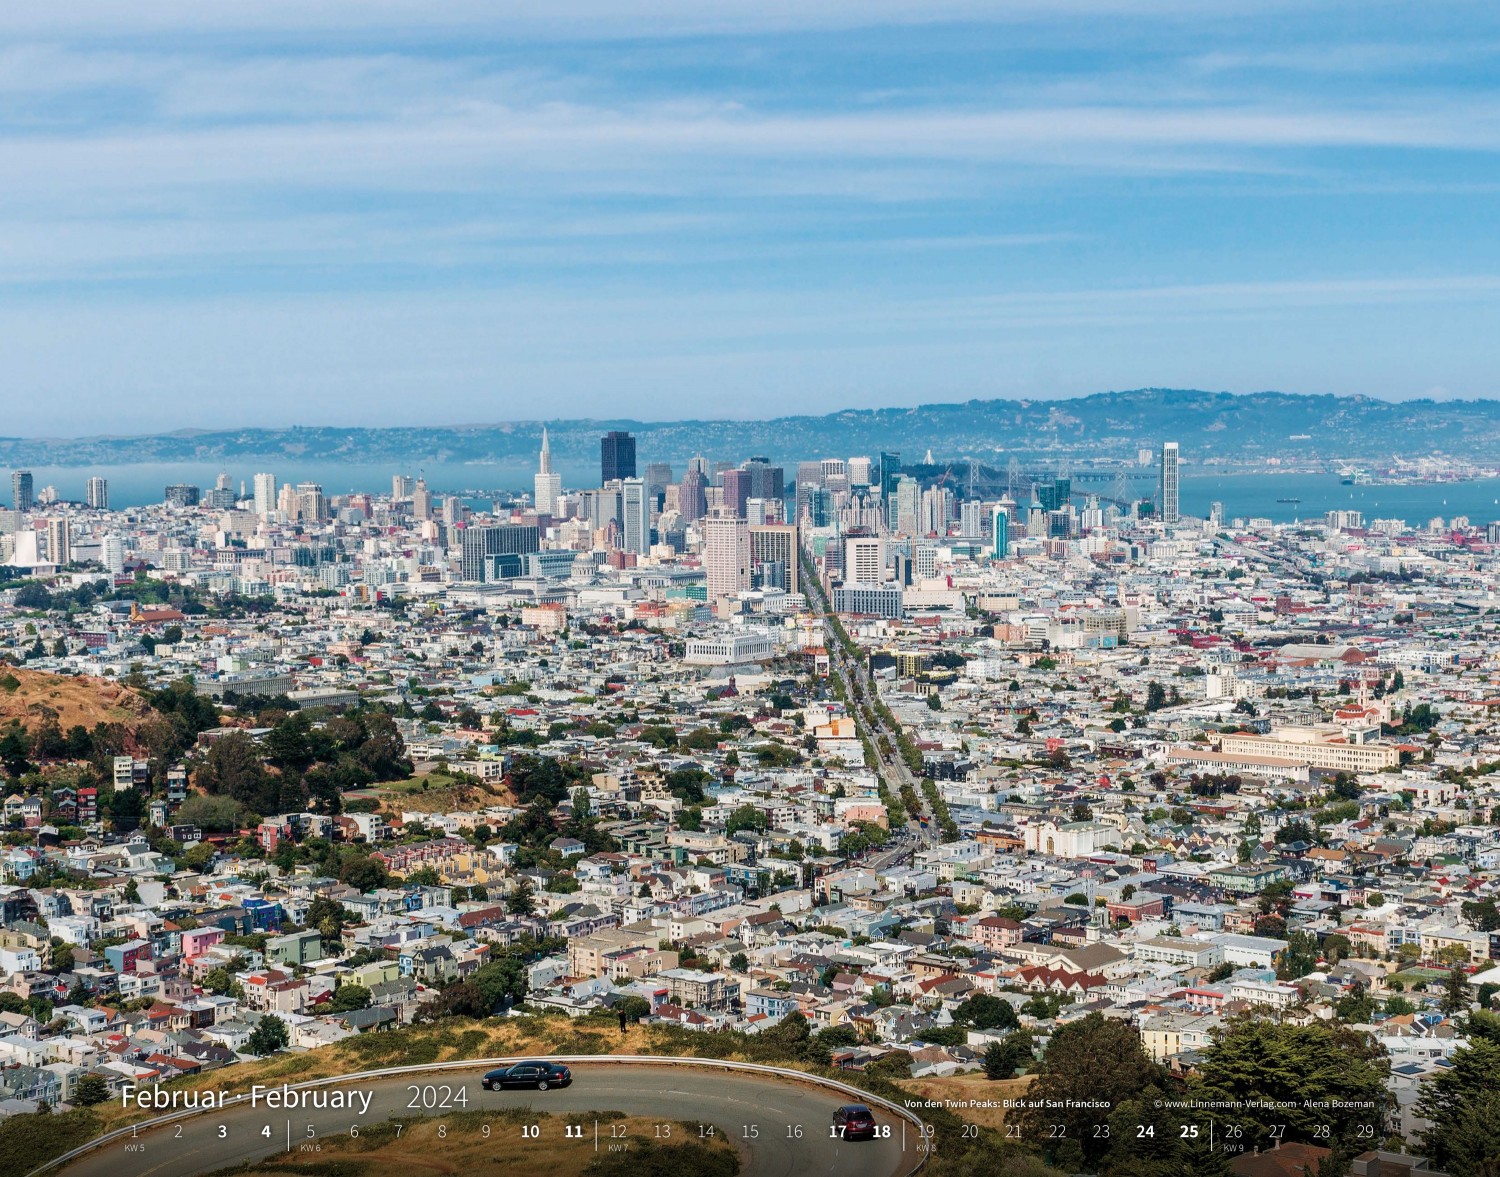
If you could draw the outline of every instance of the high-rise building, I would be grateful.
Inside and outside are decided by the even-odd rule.
[[[313,482],[298,483],[296,489],[296,504],[295,517],[302,521],[326,521],[330,515],[330,505],[321,485]]]
[[[19,512],[30,512],[35,505],[33,474],[28,470],[15,470],[12,476],[12,499],[13,509]]]
[[[768,500],[782,500],[785,496],[785,477],[783,467],[771,465],[766,457],[752,457],[742,464],[741,469],[750,475],[749,498],[760,498]]]
[[[700,522],[705,536],[704,557],[708,601],[713,602],[749,589],[751,584],[751,547],[749,525],[745,520],[730,516],[710,516]]]
[[[886,501],[894,494],[897,478],[901,465],[901,457],[899,453],[889,452],[882,452],[880,456],[879,471],[881,498]]]
[[[254,511],[262,519],[267,519],[276,508],[277,500],[277,488],[275,474],[268,472],[255,473],[252,478]]]
[[[101,561],[106,570],[113,574],[121,574],[124,570],[124,545],[120,536],[113,534],[107,534],[101,538]]]
[[[670,463],[654,462],[646,465],[644,478],[647,488],[648,494],[659,500],[673,480],[673,471]]]
[[[425,521],[433,518],[433,504],[432,495],[423,477],[418,477],[413,487],[411,496],[413,505],[412,514],[414,519],[418,521]]]
[[[743,469],[731,469],[724,472],[722,476],[723,502],[726,511],[738,517],[746,517],[746,504],[750,496],[751,476],[749,472]]]
[[[848,477],[851,487],[867,487],[871,485],[872,473],[872,460],[867,456],[849,457],[847,464]]]
[[[702,518],[707,511],[706,492],[706,479],[704,473],[695,466],[689,469],[679,488],[679,512],[684,523],[692,523]]]
[[[1179,508],[1179,446],[1177,442],[1165,442],[1162,447],[1160,458],[1159,487],[1158,501],[1159,515],[1163,523],[1170,526],[1178,523],[1180,519]]]
[[[108,510],[109,506],[107,478],[99,476],[92,476],[87,480],[85,490],[85,500],[88,507],[95,510]]]
[[[561,491],[561,482],[560,475],[553,472],[551,464],[550,447],[548,432],[544,426],[542,437],[538,471],[534,477],[534,500],[536,512],[540,515],[551,516],[556,513],[556,504]]]
[[[397,474],[392,476],[392,499],[399,502],[412,499],[415,482],[409,475]]]
[[[982,511],[983,505],[978,499],[970,499],[963,502],[960,506],[960,534],[966,538],[977,538],[982,537]]]
[[[636,477],[636,440],[631,433],[620,431],[610,431],[601,438],[601,485],[613,481]]]
[[[1007,559],[1009,554],[1009,531],[1010,517],[1004,506],[997,506],[994,513],[992,523],[992,553],[995,559],[1000,560]]]
[[[845,541],[844,584],[879,585],[886,581],[885,569],[886,559],[885,540],[880,537],[851,537]]]
[[[621,549],[640,555],[648,555],[650,548],[650,499],[643,479],[633,477],[620,480],[620,520],[622,535]]]
[[[778,525],[769,524],[760,526],[751,525],[749,529],[752,566],[777,563],[785,566],[786,572],[786,591],[793,593],[799,592],[799,559],[800,555],[799,528],[795,525],[782,524]]]
[[[173,484],[165,488],[164,495],[164,500],[167,505],[177,507],[197,507],[201,500],[201,492],[198,486],[190,484]]]
[[[487,582],[524,575],[527,563],[525,557],[540,550],[540,534],[537,525],[501,524],[465,527],[462,532],[460,562],[460,579],[471,582]]]
[[[889,525],[897,534],[910,536],[917,533],[920,521],[921,493],[920,483],[916,479],[903,475],[897,475],[895,486],[888,502]]]
[[[72,557],[70,521],[66,518],[56,518],[47,520],[45,532],[47,537],[48,559],[50,563],[60,566],[71,563]]]

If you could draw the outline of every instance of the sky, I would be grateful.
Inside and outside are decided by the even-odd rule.
[[[691,0],[138,0],[5,0],[0,18],[0,435],[58,436],[290,424],[403,425],[578,417],[750,417],[988,397],[1051,398],[1146,386],[1449,398],[1496,396],[1500,322],[1500,10],[1495,4],[1202,0]]]

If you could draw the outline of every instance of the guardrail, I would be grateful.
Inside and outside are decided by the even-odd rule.
[[[840,1081],[789,1068],[725,1060],[670,1056],[600,1055],[522,1055],[497,1058],[461,1060],[372,1070],[284,1085],[291,1091],[425,1073],[495,1067],[538,1058],[573,1065],[650,1065],[710,1068],[758,1074],[812,1085],[853,1097],[857,1101],[887,1110],[917,1128],[919,1141],[930,1141],[929,1129],[913,1110]],[[186,1109],[126,1125],[59,1156],[31,1171],[26,1177],[39,1177],[114,1141],[197,1116],[225,1110],[250,1100],[249,1093],[230,1097],[214,1108]],[[923,1147],[915,1163],[903,1176],[911,1177],[925,1167],[930,1153]]]

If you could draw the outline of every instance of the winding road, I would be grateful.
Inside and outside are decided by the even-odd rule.
[[[525,1107],[556,1115],[608,1110],[674,1124],[700,1122],[730,1136],[740,1148],[745,1177],[796,1177],[803,1174],[826,1174],[830,1177],[905,1177],[923,1158],[916,1130],[901,1117],[877,1109],[877,1121],[891,1138],[849,1143],[830,1136],[833,1109],[853,1098],[811,1083],[749,1073],[679,1065],[569,1063],[575,1077],[571,1087],[546,1091],[484,1092],[479,1077],[492,1065],[332,1084],[303,1091],[370,1093],[369,1110],[285,1110],[241,1103],[202,1112],[107,1143],[50,1172],[61,1177],[191,1177],[293,1151],[310,1151],[317,1140],[405,1117],[442,1118],[444,1100],[454,1113]],[[538,1125],[537,1147],[609,1150],[610,1126],[585,1127],[582,1139],[563,1139],[564,1125],[557,1118]],[[498,1122],[492,1130],[524,1134],[525,1123]]]

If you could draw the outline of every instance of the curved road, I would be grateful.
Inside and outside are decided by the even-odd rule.
[[[672,1066],[569,1064],[575,1079],[569,1088],[546,1091],[485,1092],[478,1082],[487,1066],[346,1084],[334,1083],[299,1093],[369,1092],[369,1111],[257,1108],[246,1102],[203,1112],[100,1147],[52,1173],[69,1177],[192,1177],[298,1149],[317,1138],[349,1134],[353,1127],[418,1116],[442,1119],[441,1110],[410,1109],[411,1087],[463,1089],[468,1103],[452,1110],[472,1112],[529,1105],[540,1112],[563,1114],[607,1110],[674,1123],[699,1121],[727,1134],[740,1146],[745,1177],[795,1177],[802,1174],[825,1174],[831,1177],[895,1177],[910,1172],[921,1157],[914,1129],[901,1118],[877,1110],[877,1122],[891,1131],[891,1139],[849,1142],[829,1138],[832,1112],[846,1100],[835,1092],[809,1084],[727,1071]],[[553,1141],[556,1147],[609,1150],[609,1125],[602,1124],[596,1146],[593,1131],[586,1127],[584,1140]],[[546,1123],[539,1145],[547,1148],[546,1133],[561,1134],[564,1126],[556,1120]],[[501,1124],[494,1131],[523,1133],[522,1124]],[[309,1162],[338,1155],[309,1155]]]

